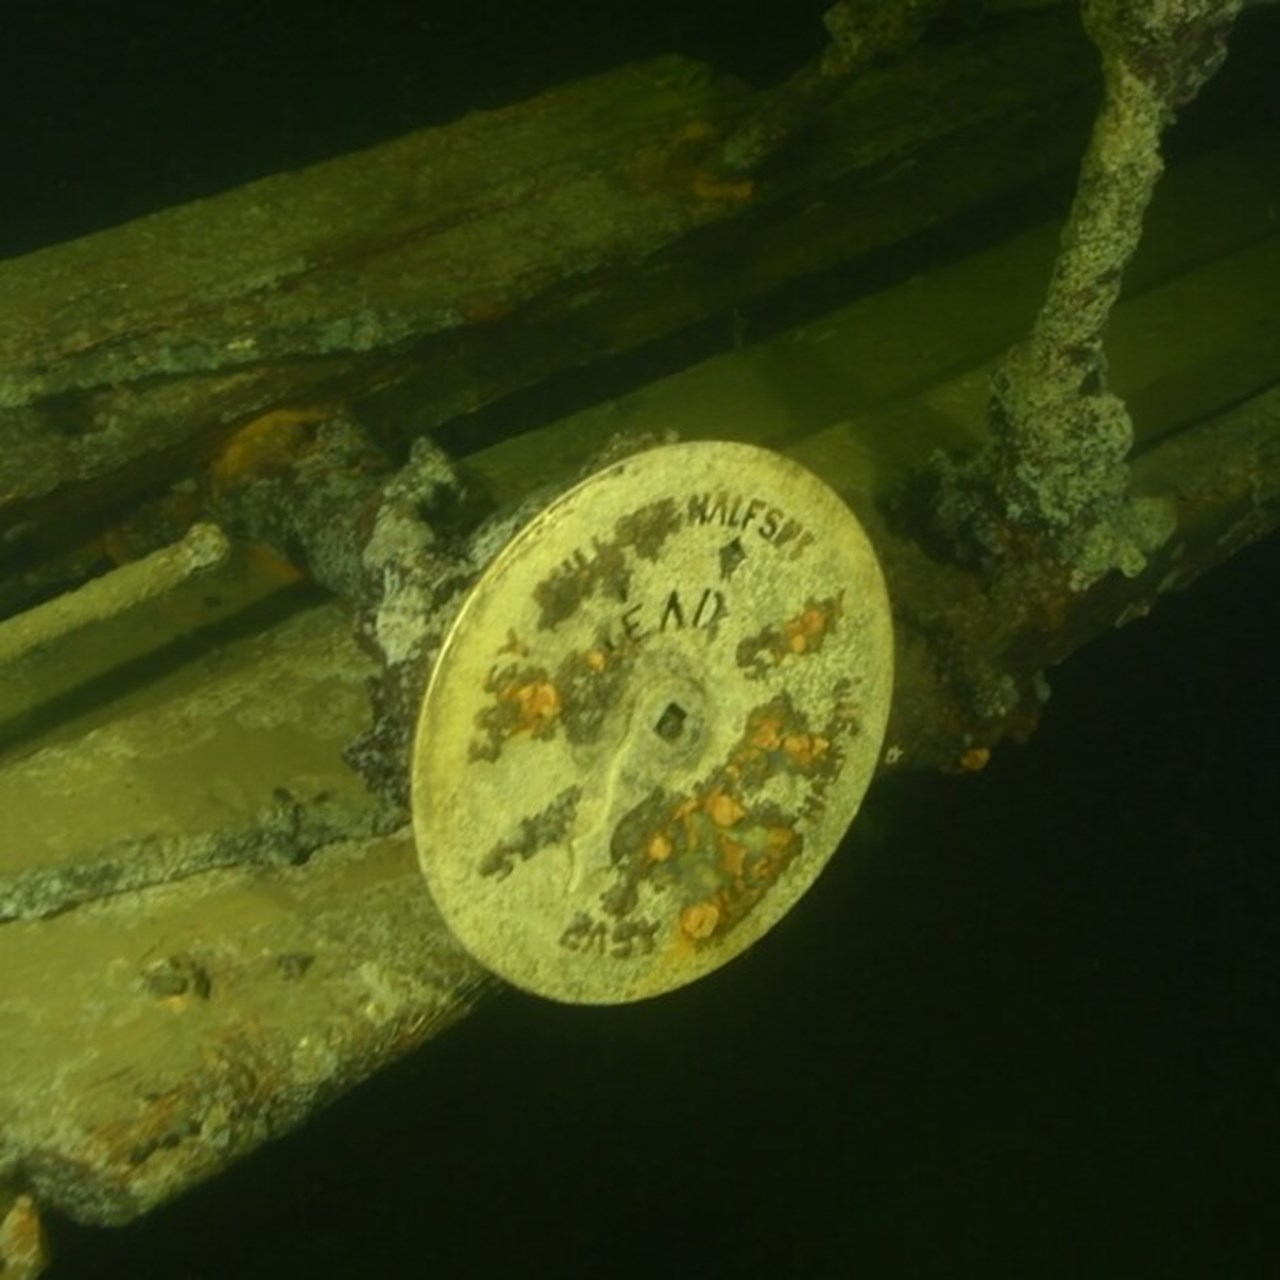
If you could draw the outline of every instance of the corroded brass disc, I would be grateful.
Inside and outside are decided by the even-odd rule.
[[[813,882],[853,819],[877,761],[893,683],[888,599],[874,552],[853,513],[820,479],[784,457],[739,443],[686,443],[655,449],[609,467],[557,499],[500,553],[467,599],[441,651],[421,710],[413,769],[415,833],[423,867],[436,902],[457,937],[481,962],[517,986],[566,1002],[613,1003],[651,996],[694,980],[741,952],[772,926]]]

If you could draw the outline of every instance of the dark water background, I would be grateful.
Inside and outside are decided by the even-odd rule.
[[[907,778],[875,788],[850,842],[815,890],[751,955],[696,987],[632,1009],[570,1010],[512,993],[207,1188],[123,1231],[98,1232],[55,1221],[56,1277],[460,1276],[1280,1276],[1280,792],[1277,557],[1273,538],[1143,621],[1099,641],[1056,673],[1045,727],[1029,746],[1002,748],[981,776]],[[678,49],[761,81],[778,77],[819,45],[818,4],[786,0],[522,4],[296,3],[4,0],[0,95],[0,253],[18,252],[481,107],[521,99],[541,86],[632,58]],[[1246,61],[1278,28],[1253,14]]]
[[[418,127],[446,122],[466,112],[521,101],[543,87],[670,51],[702,58],[762,85],[780,78],[822,46],[821,0],[465,0],[451,5],[422,0],[0,0],[0,175],[0,257],[55,242],[265,175],[364,147]]]

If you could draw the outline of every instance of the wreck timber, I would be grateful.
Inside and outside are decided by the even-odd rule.
[[[976,45],[937,49],[851,89],[845,118],[800,143],[787,168],[749,192],[716,191],[698,176],[696,143],[742,108],[741,90],[683,62],[636,69],[29,257],[4,266],[2,499],[19,595],[50,563],[74,578],[68,550],[137,500],[197,472],[234,429],[272,410],[336,399],[412,433],[443,425],[465,439],[463,412],[552,374],[740,305],[794,277],[861,259],[1073,167],[1088,122],[1092,69],[1080,38],[1052,22],[1008,29]],[[387,832],[341,750],[367,723],[368,658],[356,647],[345,607],[241,547],[170,593],[19,655],[0,676],[0,810],[7,814],[0,882],[0,1173],[47,1205],[91,1223],[124,1222],[211,1175],[464,1015],[493,986],[450,938],[423,887],[407,831]],[[827,477],[862,517],[884,562],[898,630],[899,677],[884,769],[978,767],[990,750],[1035,728],[1050,668],[1092,637],[1141,614],[1280,521],[1280,235],[1274,217],[1280,150],[1266,137],[1245,137],[1187,160],[1164,179],[1109,339],[1113,376],[1137,423],[1136,491],[1176,497],[1179,529],[1138,578],[1112,575],[1081,593],[1043,566],[1023,565],[993,579],[939,558],[892,499],[935,449],[969,449],[982,442],[989,370],[1035,314],[1054,255],[1057,225],[1025,222],[979,248],[784,331],[467,454],[460,468],[501,509],[572,473],[614,435],[647,432],[746,440],[783,449]],[[486,189],[466,181],[481,143]]]
[[[751,103],[744,87],[686,59],[666,58],[549,91],[520,106],[484,113],[0,264],[0,570],[94,531],[95,523],[205,463],[237,428],[269,411],[302,405],[353,404],[401,436],[429,430],[562,370],[582,366],[739,306],[790,279],[857,261],[1054,174],[1067,185],[1088,128],[1096,80],[1095,58],[1073,22],[1016,26],[957,46],[927,47],[909,61],[858,79],[777,165],[754,181],[719,182],[703,167],[718,140]],[[6,590],[0,610],[20,602]]]

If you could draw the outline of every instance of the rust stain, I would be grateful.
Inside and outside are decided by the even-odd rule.
[[[805,846],[799,822],[821,808],[823,788],[839,773],[842,761],[833,738],[853,724],[837,716],[821,732],[811,729],[784,693],[748,714],[740,741],[723,765],[689,793],[674,795],[656,789],[617,825],[610,846],[619,880],[601,903],[606,913],[620,919],[636,908],[638,884],[645,881],[674,900],[678,927],[671,942],[673,958],[688,957],[702,947],[720,939],[748,916]],[[794,814],[759,796],[767,781],[782,773],[809,780],[806,802]]]
[[[211,473],[216,490],[224,490],[253,476],[290,466],[311,441],[310,428],[333,414],[332,406],[316,406],[281,407],[256,417],[240,427],[231,435],[211,464]]]
[[[680,928],[687,937],[696,941],[702,941],[711,937],[719,926],[721,913],[718,905],[713,899],[688,905],[682,911],[680,917]]]
[[[131,1118],[112,1121],[90,1130],[87,1135],[90,1147],[99,1150],[103,1159],[89,1158],[89,1164],[104,1163],[127,1171],[141,1166],[158,1151],[175,1149],[187,1137],[199,1132],[200,1126],[190,1088],[178,1087],[156,1093],[142,1094],[140,1110]]]
[[[7,1275],[12,1273],[14,1280],[32,1279],[42,1271],[48,1260],[48,1253],[43,1229],[34,1200],[29,1195],[19,1194],[14,1199],[7,1212],[0,1221],[0,1274]]]
[[[472,760],[496,760],[506,742],[516,737],[546,738],[553,734],[565,705],[561,692],[544,667],[510,665],[491,671],[484,688],[493,695],[493,702],[476,714],[476,726],[482,736],[472,742],[469,754]]]
[[[245,552],[248,566],[254,574],[282,585],[287,585],[300,580],[307,576],[305,571],[291,560],[262,543],[254,542],[246,545]]]
[[[750,200],[754,192],[754,182],[749,179],[735,181],[720,179],[706,170],[694,170],[689,187],[699,200],[738,203],[744,203]]]
[[[974,746],[965,750],[959,757],[956,763],[959,771],[972,773],[982,771],[990,761],[991,753],[990,748],[983,746]]]
[[[802,658],[820,652],[827,636],[835,630],[843,613],[844,592],[823,600],[809,600],[799,612],[778,626],[767,627],[754,636],[743,638],[737,652],[737,664],[752,675],[763,675],[768,669],[790,659]]]
[[[510,315],[515,309],[510,301],[496,294],[486,294],[473,297],[464,301],[460,308],[465,322],[469,324],[494,322]]]

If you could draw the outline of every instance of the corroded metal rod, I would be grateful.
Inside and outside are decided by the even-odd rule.
[[[1163,168],[1159,142],[1165,127],[1221,65],[1239,0],[1085,0],[1085,27],[1102,55],[1105,89],[1045,299],[1027,338],[1010,351],[994,376],[989,417],[995,444],[972,462],[947,473],[940,496],[939,516],[944,527],[995,556],[1032,547],[1047,551],[1068,567],[1074,586],[1082,587],[1114,568],[1132,577],[1173,529],[1172,514],[1164,504],[1129,498],[1127,460],[1134,434],[1125,402],[1108,389],[1103,334],[1127,266],[1141,239],[1144,217]]]
[[[118,568],[75,589],[0,623],[0,669],[39,647],[57,641],[85,627],[115,617],[168,592],[195,575],[223,564],[231,546],[222,531],[212,523],[197,523],[178,542]]]

